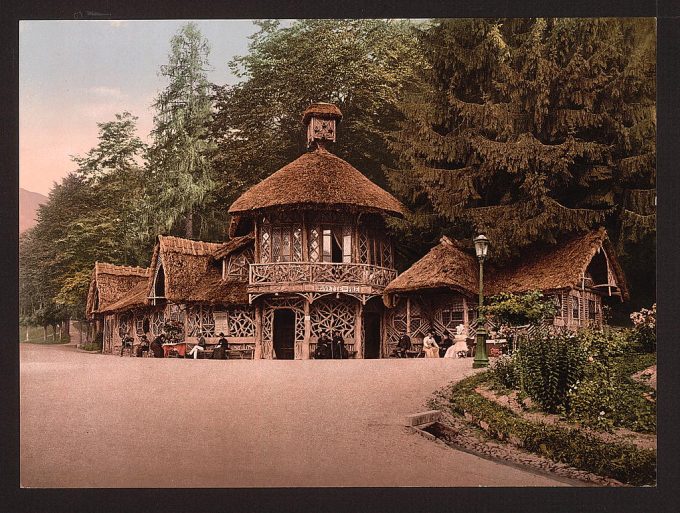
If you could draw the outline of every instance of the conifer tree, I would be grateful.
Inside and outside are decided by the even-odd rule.
[[[391,186],[412,208],[413,214],[399,226],[412,245],[433,244],[443,231],[455,237],[471,239],[473,233],[483,231],[494,243],[493,257],[501,261],[518,254],[523,247],[538,242],[550,243],[566,234],[605,224],[613,237],[622,242],[639,240],[654,229],[655,163],[655,24],[650,19],[460,19],[439,21],[419,33],[426,64],[401,105],[406,118],[391,147],[400,155],[400,165],[388,172]]]
[[[150,164],[143,220],[152,237],[161,232],[169,232],[179,219],[184,221],[184,235],[190,238],[194,235],[193,219],[195,209],[202,204],[213,186],[209,156],[212,150],[212,144],[207,136],[212,104],[209,92],[210,86],[207,78],[209,46],[196,25],[191,22],[183,26],[179,32],[172,38],[168,64],[161,66],[160,75],[168,79],[168,85],[158,96],[154,104],[156,112],[152,134],[154,141],[149,153]]]

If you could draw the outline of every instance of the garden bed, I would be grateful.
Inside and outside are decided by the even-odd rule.
[[[498,395],[494,394],[498,400],[490,398],[488,393],[480,394],[481,390],[489,390],[492,384],[491,373],[485,372],[466,379],[439,393],[434,405],[447,411],[460,421],[462,419],[481,428],[489,438],[508,443],[557,463],[606,478],[604,484],[654,485],[656,477],[656,450],[638,445],[622,438],[606,438],[575,425],[557,421],[548,422],[531,415],[527,416],[503,404]]]

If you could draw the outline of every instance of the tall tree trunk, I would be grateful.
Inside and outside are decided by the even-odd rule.
[[[43,340],[46,341],[47,339],[47,325],[43,325]]]
[[[26,329],[26,340],[28,343],[29,339],[29,327],[27,324]]]
[[[191,209],[187,212],[185,222],[185,236],[190,239],[193,238],[193,210]]]

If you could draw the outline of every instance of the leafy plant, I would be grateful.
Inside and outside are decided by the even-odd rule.
[[[556,310],[556,304],[550,299],[545,297],[542,292],[535,290],[523,294],[503,293],[493,296],[489,300],[489,304],[481,308],[482,313],[486,316],[492,316],[499,324],[509,326],[536,325],[541,324],[544,320],[554,317]]]
[[[649,310],[644,308],[637,312],[633,312],[630,316],[634,326],[631,339],[642,349],[647,352],[652,352],[656,351],[656,304],[655,302]]]

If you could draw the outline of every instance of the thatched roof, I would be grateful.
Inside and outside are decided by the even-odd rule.
[[[154,273],[149,281],[147,291],[147,297],[153,297],[154,276],[160,263],[163,267],[165,278],[165,299],[176,303],[193,302],[211,304],[246,304],[248,300],[245,282],[233,280],[222,281],[221,267],[214,259],[213,255],[222,248],[223,244],[196,241],[169,236],[159,236],[153,253],[151,267]]]
[[[253,245],[254,241],[254,235],[253,233],[239,237],[235,237],[224,243],[214,252],[212,256],[214,260],[221,260],[227,257],[232,253],[249,245]]]
[[[521,258],[507,267],[496,269],[490,269],[487,292],[491,295],[506,292],[522,293],[531,290],[554,290],[566,288],[577,288],[581,286],[581,279],[591,261],[598,251],[604,250],[610,266],[621,292],[622,299],[627,300],[629,295],[624,274],[616,256],[614,248],[607,235],[605,228],[601,228],[582,235],[576,235],[554,246],[524,251]]]
[[[336,207],[366,211],[370,211],[400,216],[405,212],[405,207],[389,193],[372,182],[350,164],[322,148],[304,154],[247,191],[232,204],[229,210],[230,214],[282,206],[308,207],[317,206]]]
[[[141,283],[147,284],[151,269],[136,267],[120,266],[107,263],[96,262],[93,271],[87,298],[86,311],[87,316],[91,318],[96,313],[101,313],[108,310],[110,306],[128,295],[131,290]]]
[[[384,291],[385,304],[391,304],[391,296],[396,293],[410,292],[427,289],[446,288],[459,292],[465,295],[475,295],[478,290],[478,264],[476,259],[464,251],[458,243],[444,236],[438,245],[431,249],[428,253],[390,283]]]
[[[303,124],[306,124],[312,116],[324,119],[337,119],[338,121],[342,120],[343,115],[339,108],[335,105],[330,103],[324,103],[318,102],[310,105],[303,113],[302,120]]]
[[[624,301],[629,297],[624,275],[604,227],[582,235],[574,236],[554,246],[524,250],[520,259],[503,268],[485,267],[485,295],[493,295],[503,292],[520,293],[535,290],[546,291],[581,287],[581,278],[598,250],[604,250]],[[384,292],[385,304],[392,304],[392,295],[428,289],[447,288],[464,294],[473,295],[478,294],[478,264],[476,258],[463,250],[456,242],[444,237],[440,243],[387,286]]]
[[[148,279],[134,286],[128,293],[119,300],[109,306],[100,312],[104,313],[121,312],[137,308],[141,308],[150,306],[147,296],[148,284]]]

